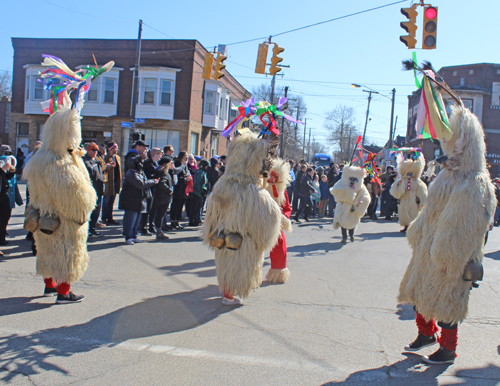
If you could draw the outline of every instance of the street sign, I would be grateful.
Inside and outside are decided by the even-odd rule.
[[[145,118],[135,118],[135,123],[145,123]]]
[[[131,128],[131,123],[129,122],[121,122],[121,127],[124,127]]]

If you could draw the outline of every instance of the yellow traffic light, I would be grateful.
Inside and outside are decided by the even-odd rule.
[[[422,49],[436,49],[437,22],[437,7],[429,6],[425,6],[424,9],[423,34],[422,39]]]
[[[211,76],[212,69],[214,56],[212,53],[207,53],[205,57],[204,65],[203,70],[202,78],[210,80]]]
[[[223,55],[219,53],[217,55],[215,68],[214,79],[214,80],[218,80],[224,76],[224,73],[222,73],[222,70],[227,66],[223,63],[227,58],[228,57]]]
[[[279,63],[283,61],[283,58],[278,56],[279,54],[285,50],[284,48],[280,47],[275,43],[274,42],[273,55],[271,61],[270,75],[274,75],[278,72],[282,70],[281,69],[278,64]]]
[[[259,44],[258,55],[256,64],[255,73],[264,74],[265,74],[266,64],[268,52],[268,47],[269,47],[267,43],[261,43],[263,44]]]
[[[414,4],[411,8],[402,8],[401,11],[402,14],[410,20],[407,22],[401,22],[400,26],[409,34],[404,36],[400,36],[400,40],[410,49],[414,49],[417,41],[415,35],[417,28],[416,22],[416,18],[418,14],[416,8],[418,4]]]

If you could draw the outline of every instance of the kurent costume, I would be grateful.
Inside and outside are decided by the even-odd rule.
[[[354,166],[345,166],[342,171],[342,175],[339,181],[330,189],[330,193],[335,197],[336,205],[333,224],[334,229],[342,228],[342,241],[344,244],[347,240],[347,231],[349,231],[350,241],[354,242],[354,231],[360,220],[364,215],[370,203],[370,195],[367,189],[363,183],[366,173],[365,169]]]
[[[240,302],[232,297],[236,294],[243,298],[248,297],[251,290],[259,287],[262,281],[262,268],[265,250],[271,250],[276,244],[281,232],[284,217],[279,206],[269,193],[259,182],[262,165],[268,154],[268,143],[251,132],[247,132],[235,138],[228,148],[228,155],[225,173],[217,182],[208,198],[206,215],[203,227],[203,242],[215,250],[215,258],[219,287],[224,293],[224,302]]]
[[[266,276],[266,280],[272,283],[284,283],[289,280],[290,274],[287,265],[287,249],[284,231],[292,232],[292,229],[290,220],[291,208],[287,191],[287,187],[290,183],[292,179],[290,172],[290,164],[285,160],[277,158],[272,161],[273,165],[269,174],[267,181],[266,188],[273,198],[279,205],[282,213],[281,222],[282,226],[281,235],[278,240],[277,244],[273,248],[270,253],[271,267]]]
[[[84,297],[74,295],[70,290],[70,284],[78,281],[83,275],[88,265],[87,240],[89,218],[96,205],[97,197],[82,158],[85,153],[79,147],[81,140],[80,110],[82,106],[84,94],[90,87],[90,79],[101,74],[113,66],[112,61],[100,70],[72,72],[59,58],[45,55],[43,66],[57,66],[56,70],[50,69],[42,73],[42,79],[47,80],[46,86],[52,90],[52,99],[41,105],[51,114],[45,125],[42,137],[43,143],[37,153],[30,159],[23,171],[23,177],[27,182],[30,195],[30,204],[26,210],[25,228],[33,233],[37,249],[37,274],[43,276],[46,286],[44,296],[57,295],[56,303],[68,303],[81,301]],[[68,91],[77,86],[79,91],[73,102],[69,99]],[[53,77],[63,82],[57,84],[55,89],[50,88]],[[71,78],[73,83],[66,78]]]
[[[492,222],[496,204],[493,186],[486,168],[484,134],[477,117],[462,105],[453,109],[449,127],[453,135],[450,140],[441,142],[443,151],[448,158],[442,165],[442,169],[430,187],[426,205],[409,227],[407,235],[413,254],[400,285],[398,301],[402,303],[412,303],[417,311],[417,323],[419,334],[416,340],[404,349],[411,351],[416,351],[439,341],[440,349],[428,357],[424,357],[424,361],[431,363],[450,363],[454,361],[457,342],[457,326],[466,318],[470,290],[475,281],[482,279],[482,267],[484,239],[489,226]],[[435,334],[438,330],[435,319],[442,328],[441,336],[438,340]]]
[[[425,166],[425,160],[423,154],[422,153],[415,159],[410,159],[404,160],[402,153],[397,157],[398,163],[398,168],[399,178],[391,185],[390,193],[393,197],[400,200],[398,208],[399,224],[404,227],[400,232],[406,232],[410,224],[417,216],[424,206],[427,198],[427,187],[420,177]]]

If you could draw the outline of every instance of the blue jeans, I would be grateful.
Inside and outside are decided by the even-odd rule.
[[[313,206],[312,200],[310,196],[307,196],[300,194],[300,202],[298,210],[295,216],[298,219],[301,213],[304,211],[304,218],[306,219],[308,218]]]
[[[102,221],[109,221],[113,220],[113,209],[116,196],[117,195],[107,195],[102,197],[102,213],[101,217]]]
[[[330,194],[328,209],[329,215],[333,217],[334,213],[334,210],[336,206],[336,204],[334,196]]]
[[[123,227],[125,238],[125,240],[132,239],[136,239],[138,232],[138,228],[141,222],[141,212],[137,212],[126,210],[123,217]]]
[[[89,225],[89,230],[95,230],[96,225],[101,211],[101,206],[102,196],[98,196],[95,209],[93,211],[90,218]]]

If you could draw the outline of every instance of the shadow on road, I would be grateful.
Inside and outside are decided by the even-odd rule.
[[[300,245],[288,247],[287,251],[290,253],[296,253],[296,256],[301,257],[309,256],[314,255],[320,255],[327,254],[328,252],[337,250],[341,249],[343,245],[339,242],[322,242],[318,243],[304,245]]]
[[[494,260],[500,260],[500,251],[495,251],[497,252],[491,252],[484,255],[484,257],[493,259]]]
[[[402,237],[406,237],[406,234],[398,231],[396,232],[390,232],[370,233],[362,233],[357,236],[361,237],[365,240],[376,240],[386,238]]]
[[[172,276],[182,274],[191,274],[195,275],[199,277],[212,277],[216,276],[215,261],[212,259],[201,262],[194,262],[186,263],[176,266],[164,266],[157,269],[165,271],[167,276]]]
[[[395,314],[399,316],[399,320],[415,320],[416,316],[416,312],[414,310],[412,305],[410,304],[398,304],[397,307],[398,309]]]
[[[341,385],[396,385],[409,384],[414,385],[439,386],[438,378],[442,373],[448,369],[450,365],[437,365],[431,366],[421,363],[421,357],[418,355],[404,353],[407,358],[394,364],[373,369],[363,370],[350,374],[346,380],[342,381],[326,383],[322,386]],[[464,385],[468,384],[490,386],[497,385],[499,379],[500,367],[490,364],[484,367],[459,370],[446,376],[452,376],[460,378],[459,383],[445,383],[448,385]]]
[[[87,352],[105,346],[113,346],[126,340],[166,334],[192,329],[211,321],[220,315],[231,311],[238,307],[226,307],[222,305],[218,286],[208,286],[196,290],[151,298],[93,319],[83,324],[43,330],[29,335],[13,334],[0,339],[0,363],[2,368],[9,371],[0,372],[0,380],[8,382],[17,375],[30,375],[49,370],[67,374],[67,370],[52,364],[53,357],[68,357],[77,353]],[[32,311],[42,308],[41,304],[29,304],[29,298],[0,299],[0,309],[19,307],[26,313],[30,306]],[[44,304],[43,307],[53,306]]]

